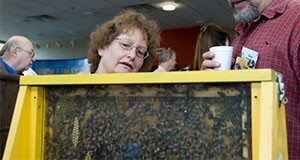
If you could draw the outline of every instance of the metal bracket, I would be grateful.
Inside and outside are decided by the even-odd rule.
[[[285,97],[285,90],[283,80],[283,76],[281,74],[277,73],[276,74],[276,81],[278,85],[278,96],[279,106],[280,108],[281,104],[286,104],[288,101],[287,97]]]

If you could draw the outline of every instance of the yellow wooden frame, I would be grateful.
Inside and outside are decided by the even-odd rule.
[[[280,157],[288,160],[285,109],[283,105],[279,106],[278,101],[276,75],[274,71],[267,69],[260,70],[243,70],[221,71],[201,71],[179,72],[153,73],[135,73],[119,74],[67,75],[57,75],[35,76],[21,77],[20,82],[20,88],[10,129],[4,154],[4,159],[43,159],[43,149],[44,151],[43,137],[44,130],[43,126],[46,109],[45,94],[45,90],[43,86],[50,85],[89,85],[112,84],[144,84],[167,83],[223,83],[246,82],[251,83],[252,123],[252,157],[256,160],[271,160]]]
[[[220,83],[225,82],[245,82],[268,81],[275,81],[274,71],[265,69],[259,71],[255,70],[250,70],[244,71],[240,70],[222,71],[200,71],[178,72],[170,72],[148,73],[129,73],[118,74],[114,73],[110,74],[94,74],[86,75],[88,74],[66,75],[52,75],[23,77],[19,80],[21,85],[78,85],[85,84],[83,85],[96,84],[138,84],[161,83],[209,83],[216,82]]]

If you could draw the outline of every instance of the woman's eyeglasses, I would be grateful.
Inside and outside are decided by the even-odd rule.
[[[132,41],[127,39],[116,38],[114,39],[119,41],[118,42],[121,48],[127,51],[131,51],[134,48],[136,48],[136,53],[137,57],[142,58],[140,59],[145,59],[149,56],[149,52],[148,52],[147,48],[140,46],[136,46],[132,45],[135,43],[133,42]]]

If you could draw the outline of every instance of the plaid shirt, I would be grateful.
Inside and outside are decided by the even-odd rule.
[[[268,8],[264,10],[260,16],[249,24],[238,24],[236,27],[237,34],[233,42],[234,50],[234,58],[240,55],[243,46],[249,48],[258,52],[258,60],[256,68],[270,68],[282,74],[285,86],[286,96],[288,99],[288,103],[284,106],[286,107],[287,129],[288,139],[289,159],[296,160],[300,160],[300,54],[300,0],[274,0]]]

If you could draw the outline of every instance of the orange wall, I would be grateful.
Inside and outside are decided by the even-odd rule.
[[[177,64],[179,69],[183,68],[191,64],[193,60],[194,53],[196,40],[200,30],[199,26],[196,27],[186,28],[177,29],[163,30],[161,34],[161,42],[160,46],[168,48],[169,47],[176,51]],[[157,65],[157,60],[155,64],[153,65]]]

